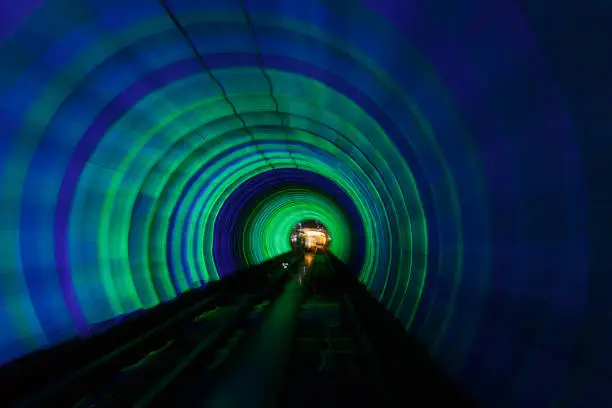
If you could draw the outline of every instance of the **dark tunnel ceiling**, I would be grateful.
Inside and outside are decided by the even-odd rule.
[[[297,219],[318,219],[331,229],[334,250],[447,371],[481,403],[492,406],[594,406],[608,400],[612,358],[608,265],[602,235],[610,225],[610,185],[605,180],[610,160],[610,90],[609,2],[589,2],[590,9],[571,1],[541,2],[425,0],[287,0],[167,1],[167,9],[151,0],[25,0],[3,3],[0,18],[1,224],[0,363],[89,332],[90,326],[158,304],[247,264],[262,261],[290,249],[287,237]]]

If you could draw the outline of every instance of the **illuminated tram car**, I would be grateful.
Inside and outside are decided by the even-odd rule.
[[[315,253],[320,250],[326,250],[330,240],[328,233],[318,228],[300,228],[295,230],[291,237],[291,243],[294,251],[298,252]]]
[[[325,232],[317,230],[310,229],[304,231],[305,239],[305,247],[311,251],[324,250],[327,248],[328,236]]]

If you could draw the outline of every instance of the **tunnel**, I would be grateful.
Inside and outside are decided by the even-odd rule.
[[[478,407],[608,407],[611,401],[608,390],[612,377],[612,334],[609,248],[612,147],[612,51],[609,46],[611,7],[607,2],[480,0],[22,0],[3,2],[0,13],[0,226],[0,364],[5,365],[74,340],[93,337],[142,313],[231,278],[235,273],[291,252],[290,233],[299,220],[314,219],[324,224],[333,239],[329,251]],[[403,395],[407,407],[412,395]]]

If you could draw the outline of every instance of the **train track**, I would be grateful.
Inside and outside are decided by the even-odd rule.
[[[226,290],[211,295],[182,311],[168,320],[80,368],[21,398],[17,393],[7,406],[22,407],[111,407],[146,406],[154,403],[165,390],[171,388],[184,372],[200,363],[218,364],[223,354],[228,353],[232,343],[256,318],[279,293],[288,276],[287,271],[296,267],[292,254],[277,259],[266,275],[270,278],[234,286],[234,291]]]
[[[381,330],[378,322],[384,320],[373,311],[378,307],[361,292],[358,283],[343,270],[340,274],[335,268],[345,268],[337,259],[323,251],[299,256],[295,259],[276,260],[266,279],[231,293],[225,291],[215,294],[185,310],[165,323],[54,383],[12,407],[158,407],[181,406],[216,408],[238,405],[242,408],[287,407],[394,407],[407,387],[402,378],[393,374],[408,361],[391,350],[402,350],[401,339],[392,347],[385,347],[391,337],[400,338],[404,328],[397,326],[397,333]],[[421,406],[431,406],[432,396],[428,391]],[[417,356],[416,352],[409,357],[415,363]]]
[[[385,387],[377,357],[360,323],[351,301],[326,254],[320,253],[310,254],[290,272],[291,278],[274,296],[265,296],[262,303],[232,307],[239,308],[244,307],[243,312],[226,310],[231,319],[208,320],[207,324],[224,334],[207,337],[207,342],[217,342],[214,346],[207,346],[199,340],[197,329],[210,333],[211,328],[192,326],[193,335],[181,337],[181,342],[154,357],[120,385],[110,384],[113,396],[101,403],[80,406],[119,407],[157,407],[180,406],[219,408],[230,406],[257,408],[271,407],[310,407],[314,404],[329,407],[340,407],[348,404],[359,407],[391,406],[394,399]]]
[[[286,380],[277,405],[280,408],[290,407],[294,408],[318,406],[325,407],[368,407],[391,406],[395,398],[385,386],[378,358],[354,308],[341,277],[336,272],[331,261],[325,252],[319,252],[315,256],[308,285],[310,289],[308,295],[300,308],[298,326],[290,359],[287,364]]]

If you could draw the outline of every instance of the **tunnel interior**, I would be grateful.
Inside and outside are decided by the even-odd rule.
[[[291,233],[299,221],[318,220],[330,234],[329,251],[479,405],[497,407],[609,407],[608,385],[612,379],[612,333],[609,262],[611,132],[612,52],[607,44],[611,6],[605,2],[524,2],[520,1],[382,0],[23,0],[3,4],[0,19],[0,364],[8,364],[31,353],[90,336],[136,315],[233,276],[235,272],[279,257],[292,250]]]

